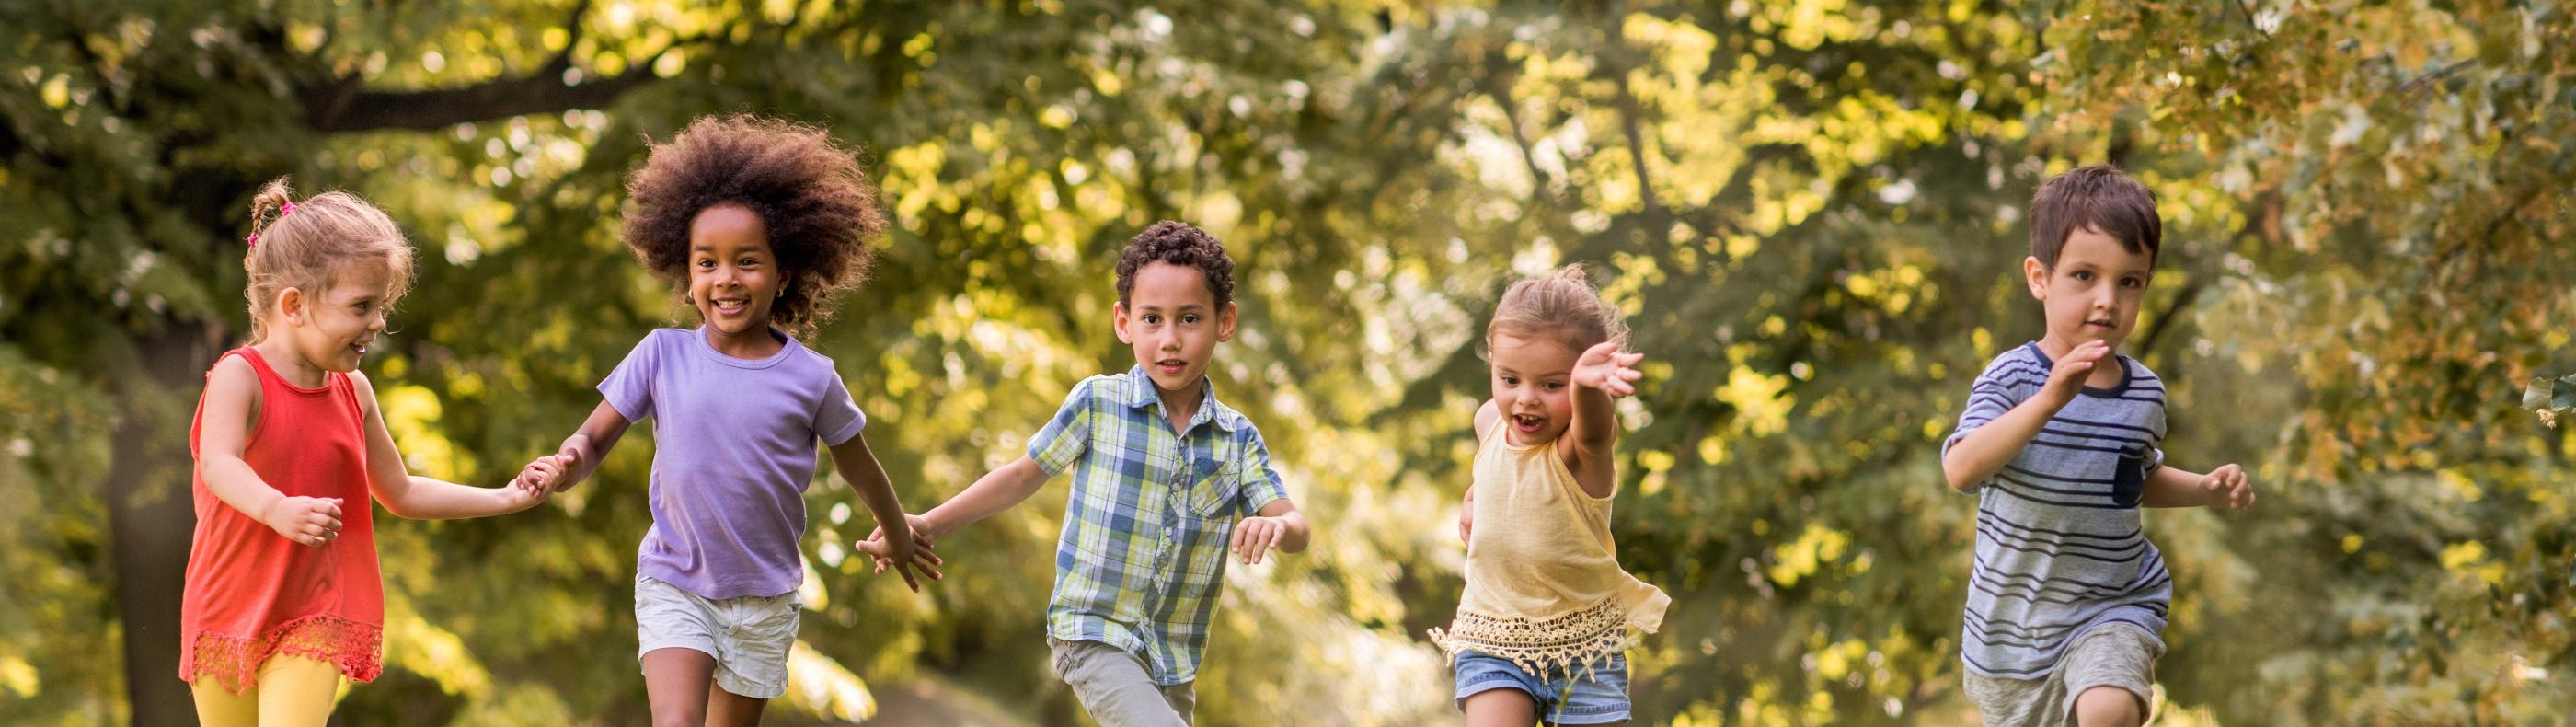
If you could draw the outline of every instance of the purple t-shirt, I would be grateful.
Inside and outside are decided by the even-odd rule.
[[[631,422],[653,417],[656,447],[649,488],[653,524],[639,547],[638,572],[709,599],[780,595],[797,589],[803,580],[799,540],[807,522],[802,495],[816,468],[818,440],[836,446],[858,435],[866,423],[829,359],[774,329],[784,349],[762,360],[724,356],[707,343],[702,330],[660,329],[652,331],[598,387],[607,402]]]

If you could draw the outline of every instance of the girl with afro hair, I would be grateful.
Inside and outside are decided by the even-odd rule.
[[[653,417],[657,444],[648,487],[653,525],[639,545],[635,600],[640,660],[656,724],[751,724],[786,687],[786,663],[799,623],[802,568],[798,545],[806,523],[802,493],[812,476],[819,441],[880,523],[904,524],[903,508],[861,432],[866,421],[828,358],[798,343],[831,313],[831,299],[863,281],[873,254],[871,243],[886,227],[875,189],[852,156],[817,128],[747,115],[699,118],[669,141],[651,145],[646,163],[630,177],[622,238],[645,268],[671,283],[699,327],[654,329],[598,386],[604,400],[554,456],[564,470],[557,491],[585,479],[633,422]],[[929,541],[899,526],[867,548],[896,564],[908,585],[919,590],[912,568],[939,579]]]

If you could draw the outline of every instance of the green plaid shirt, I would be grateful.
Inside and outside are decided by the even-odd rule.
[[[1237,522],[1287,494],[1258,432],[1242,415],[1217,401],[1210,386],[1201,406],[1181,433],[1176,433],[1148,376],[1140,365],[1121,375],[1089,377],[1073,389],[1055,418],[1028,444],[1028,453],[1050,477],[1073,470],[1073,486],[1056,555],[1056,582],[1048,608],[1048,634],[1062,641],[1099,641],[1141,657],[1156,685],[1178,685],[1194,680],[1229,556],[1228,541]]]

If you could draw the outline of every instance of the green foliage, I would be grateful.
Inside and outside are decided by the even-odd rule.
[[[625,171],[693,116],[746,109],[821,124],[866,153],[895,221],[875,277],[811,343],[840,362],[907,505],[924,509],[1016,454],[1078,379],[1131,363],[1110,332],[1110,264],[1124,238],[1157,218],[1190,218],[1224,238],[1238,258],[1244,331],[1212,372],[1222,396],[1262,426],[1318,532],[1312,551],[1232,572],[1199,694],[1207,723],[1415,723],[1449,718],[1444,668],[1421,633],[1446,621],[1460,589],[1454,519],[1484,379],[1478,333],[1504,281],[1570,260],[1591,263],[1634,324],[1650,377],[1625,416],[1618,537],[1628,566],[1677,598],[1664,630],[1633,655],[1640,718],[1696,724],[1962,722],[1956,649],[1974,505],[1938,486],[1937,448],[1982,363],[2040,330],[2018,276],[2029,190],[2053,171],[2107,158],[2158,191],[2168,240],[2132,350],[2173,386],[2173,462],[2194,470],[2244,462],[2264,496],[2254,514],[2157,511],[2149,528],[2179,581],[2161,676],[2168,715],[2242,722],[2524,722],[2564,713],[2576,664],[2567,437],[2515,408],[2510,383],[2566,369],[2576,264],[2562,242],[2576,216],[2576,19],[2554,2],[1865,2],[1550,4],[1193,3],[1159,10],[1083,0],[921,4],[472,2],[423,7],[297,1],[20,5],[0,10],[0,219],[0,558],[0,719],[93,722],[126,714],[126,672],[118,600],[151,597],[112,561],[111,516],[187,494],[182,439],[199,371],[243,332],[238,242],[256,183],[291,172],[302,192],[347,187],[387,207],[420,247],[419,281],[370,371],[414,471],[489,486],[558,439],[598,402],[592,387],[650,326],[689,323],[613,238]],[[482,522],[385,521],[389,674],[342,706],[351,719],[641,721],[628,596],[651,440],[639,431],[587,485],[537,512]],[[941,544],[952,575],[922,597],[869,574],[846,547],[873,527],[848,489],[826,474],[811,491],[809,604],[786,719],[890,714],[910,684],[981,694],[1026,719],[1071,720],[1079,711],[1044,668],[1041,622],[1063,485]]]

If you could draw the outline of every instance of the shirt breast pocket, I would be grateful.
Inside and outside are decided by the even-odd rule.
[[[1187,498],[1187,510],[1190,515],[1206,520],[1229,521],[1234,519],[1234,509],[1241,487],[1239,478],[1219,461],[1209,457],[1193,463],[1192,483]]]

